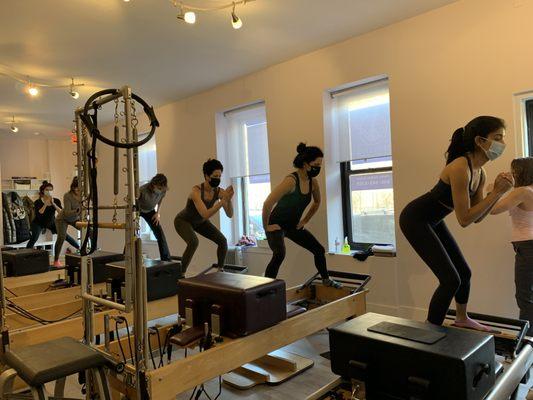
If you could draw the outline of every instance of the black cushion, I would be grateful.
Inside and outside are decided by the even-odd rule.
[[[6,364],[17,371],[18,375],[27,383],[32,386],[36,386],[92,368],[94,368],[104,365],[106,361],[105,357],[93,349],[69,337],[65,337],[15,350],[9,350],[5,353],[4,358]]]
[[[197,326],[199,327],[193,327],[185,330],[175,335],[170,338],[170,342],[179,346],[182,347],[188,346],[205,335],[204,327]]]
[[[307,309],[303,307],[293,304],[287,304],[286,308],[287,312],[287,319],[288,319],[301,314],[307,311]]]

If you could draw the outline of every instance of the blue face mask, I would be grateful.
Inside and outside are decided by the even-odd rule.
[[[503,143],[492,140],[490,140],[491,144],[488,150],[482,149],[485,153],[488,159],[492,161],[496,159],[502,155],[505,149],[506,145]],[[481,138],[485,141],[489,141],[489,139],[483,138]]]

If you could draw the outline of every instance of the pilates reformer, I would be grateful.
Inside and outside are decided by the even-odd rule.
[[[34,399],[47,399],[43,383],[56,380],[56,397],[62,395],[62,383],[67,375],[84,372],[87,399],[98,393],[101,399],[109,398],[106,369],[109,365],[106,356],[95,348],[95,307],[104,307],[112,310],[104,315],[114,316],[122,312],[128,314],[133,313],[135,341],[136,382],[140,383],[145,369],[146,338],[146,288],[139,231],[139,215],[135,205],[139,185],[137,148],[150,140],[159,124],[151,107],[126,86],[121,89],[109,89],[98,92],[89,98],[84,107],[75,111],[75,128],[77,139],[77,166],[82,200],[80,229],[82,238],[81,257],[81,297],[83,320],[83,335],[79,335],[79,329],[61,331],[61,327],[81,321],[75,319],[59,322],[54,327],[57,333],[49,331],[50,342],[41,337],[37,341],[21,340],[25,344],[20,346],[10,336],[5,320],[6,301],[2,276],[0,281],[2,308],[2,359],[10,368],[0,376],[1,389],[0,396],[4,397],[4,389],[12,384],[16,376],[21,377],[30,387]],[[94,291],[91,261],[88,256],[97,249],[99,229],[123,230],[125,238],[125,292],[123,304],[100,297]],[[96,158],[96,149],[98,141],[114,147],[114,190],[115,200],[113,206],[101,206],[98,201]],[[110,102],[115,102],[115,118],[114,141],[104,137],[98,129],[98,109]],[[126,183],[127,193],[124,199],[125,204],[118,204],[117,199],[119,192],[119,149],[123,149],[126,157]],[[143,139],[139,139],[135,103],[141,104],[150,122],[150,131]],[[99,209],[113,209],[114,214],[111,222],[99,222]],[[35,331],[28,329],[13,335],[28,339]],[[120,138],[120,115],[124,116],[125,136]],[[124,210],[124,223],[117,222],[117,210]],[[124,106],[124,112],[118,113],[120,101]],[[83,337],[83,343],[72,339]],[[61,333],[63,338],[53,338]]]
[[[486,374],[493,374],[494,383],[490,386],[489,390],[480,397],[484,400],[495,400],[518,399],[519,385],[527,382],[533,361],[533,343],[524,337],[530,325],[527,321],[470,313],[471,317],[499,331],[493,335],[493,349],[494,367],[487,371]],[[358,400],[369,400],[387,398],[382,393],[378,398],[367,393],[366,380],[377,379],[374,375],[381,374],[377,369],[372,367],[372,361],[366,364],[354,359],[351,369],[347,369],[347,375],[338,377],[330,383],[309,396],[306,400],[339,400],[343,399]],[[430,392],[433,383],[430,378],[427,382],[421,378],[410,378],[412,391],[409,397],[393,397],[397,399],[414,399],[427,400],[435,398]],[[453,331],[461,331],[480,336],[488,336],[486,334],[451,326],[437,329],[442,332]],[[474,375],[474,385],[481,375]],[[453,317],[456,313],[449,311],[448,316]],[[447,384],[454,386],[457,382],[453,381]],[[478,350],[472,347],[472,352]],[[414,352],[412,357],[416,357]]]
[[[75,117],[77,140],[77,162],[82,200],[81,221],[78,225],[82,232],[83,243],[81,253],[81,290],[82,316],[42,326],[11,332],[2,323],[4,360],[9,368],[0,378],[0,396],[4,397],[17,375],[31,387],[33,398],[46,398],[43,381],[56,380],[56,396],[61,396],[64,385],[64,375],[79,373],[84,385],[87,398],[98,394],[102,398],[108,398],[111,389],[129,398],[144,399],[172,399],[178,394],[201,385],[207,380],[218,377],[253,362],[284,346],[346,319],[366,313],[365,286],[369,279],[367,275],[339,273],[338,277],[345,281],[344,289],[334,289],[323,286],[315,276],[303,285],[288,289],[285,294],[291,317],[265,329],[243,337],[233,338],[217,335],[216,327],[204,325],[203,335],[195,342],[184,342],[186,348],[201,343],[203,351],[183,359],[170,360],[170,339],[190,328],[179,315],[176,297],[164,298],[148,303],[139,229],[139,216],[135,203],[138,193],[137,147],[150,139],[158,124],[152,109],[126,86],[120,90],[105,90],[92,95],[83,108],[76,110]],[[89,256],[97,245],[99,229],[122,230],[125,235],[125,277],[123,303],[99,296],[93,280],[92,262]],[[96,144],[98,140],[115,147],[114,188],[115,200],[113,206],[101,205],[98,200],[96,165]],[[97,127],[97,108],[115,101],[115,137],[113,141],[102,136]],[[150,120],[151,130],[145,139],[139,140],[136,128],[137,123],[132,100],[140,102]],[[124,149],[126,157],[127,194],[122,205],[117,202],[119,182],[118,149]],[[126,132],[125,138],[119,139],[117,106],[123,101]],[[115,211],[111,222],[100,222],[98,213],[99,209]],[[112,339],[113,324],[127,330],[127,336]],[[167,357],[167,363],[149,364],[154,352]],[[46,353],[47,348],[66,349],[71,359],[58,357],[65,351],[58,350],[52,354]],[[124,210],[124,222],[119,222],[116,218],[117,210]],[[37,361],[44,358],[57,374]],[[96,338],[104,335],[104,344],[98,344]],[[28,372],[20,365],[31,365]],[[63,369],[65,362],[74,367]],[[81,342],[65,338],[83,338]],[[88,249],[89,235],[93,249]]]

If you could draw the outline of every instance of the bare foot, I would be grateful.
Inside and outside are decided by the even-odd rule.
[[[470,329],[490,333],[500,333],[500,332],[481,324],[478,322],[470,318],[465,319],[467,320],[457,320],[451,325],[453,326],[461,328]]]

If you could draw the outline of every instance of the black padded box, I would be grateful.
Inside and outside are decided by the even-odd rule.
[[[93,283],[99,283],[104,282],[108,276],[106,269],[106,265],[109,263],[124,260],[125,256],[122,254],[104,251],[96,251],[87,257],[91,258],[93,265]],[[81,256],[76,254],[65,254],[65,263],[69,276],[71,277],[72,283],[79,284],[79,277],[77,282],[75,282],[74,276],[81,276],[78,272],[76,275],[75,271],[79,271],[81,261]]]
[[[29,249],[24,248],[21,249],[2,251],[2,258],[6,275],[7,276],[18,276],[34,274],[46,272],[50,270],[49,252],[45,250]]]
[[[183,277],[181,263],[177,261],[163,261],[159,260],[145,259],[144,264],[146,269],[147,291],[147,300],[151,301],[176,295],[178,292],[178,280]],[[125,271],[125,261],[120,261],[107,264],[107,270],[108,278],[115,279],[119,276],[121,281],[124,281]]]
[[[341,325],[331,328],[329,333],[332,371],[343,377],[366,381],[366,400],[430,399],[435,400],[480,400],[484,398],[495,383],[495,352],[494,339],[491,335],[454,328],[441,327],[405,319],[371,313],[367,313]]]
[[[180,314],[185,317],[185,305],[188,298],[194,302],[194,325],[200,325],[205,322],[209,322],[211,306],[215,304],[221,306],[221,333],[233,337],[244,336],[272,326],[286,318],[286,293],[285,282],[281,280],[255,276],[223,272],[216,272],[180,280],[178,293]]]

